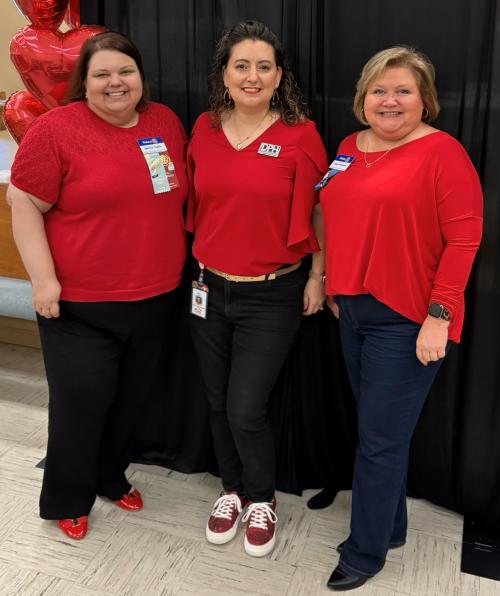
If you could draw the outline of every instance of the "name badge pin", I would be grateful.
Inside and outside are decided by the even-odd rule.
[[[277,158],[281,150],[281,146],[268,143],[262,142],[259,147],[257,153],[261,155]]]

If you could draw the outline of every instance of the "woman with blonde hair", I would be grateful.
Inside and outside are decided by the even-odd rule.
[[[454,138],[430,125],[440,111],[434,81],[434,69],[428,58],[411,47],[399,46],[380,51],[367,62],[359,78],[353,109],[357,118],[366,128],[345,138],[340,145],[338,157],[329,176],[324,179],[321,195],[326,245],[326,290],[331,308],[339,320],[343,353],[357,406],[359,439],[355,462],[352,495],[351,533],[338,548],[340,559],[327,584],[336,591],[357,588],[383,568],[388,549],[405,545],[407,528],[406,481],[410,440],[426,397],[451,342],[459,342],[464,316],[464,291],[482,233],[482,194],[476,171],[462,146]]]

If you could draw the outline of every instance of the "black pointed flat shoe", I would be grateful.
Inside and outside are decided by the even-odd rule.
[[[400,543],[393,543],[389,544],[389,550],[399,548],[405,545],[406,541],[404,541]],[[342,551],[345,541],[342,541],[336,548],[337,552],[341,555]]]
[[[307,507],[314,510],[318,509],[322,509],[327,507],[332,504],[338,491],[336,488],[330,487],[326,487],[318,493],[312,496],[307,502]]]
[[[349,572],[345,571],[338,566],[337,566],[332,573],[326,585],[331,589],[337,591],[347,591],[362,586],[369,578],[369,576],[356,574],[353,572]]]

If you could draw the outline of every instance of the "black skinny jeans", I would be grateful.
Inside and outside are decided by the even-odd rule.
[[[221,477],[225,491],[236,491],[254,502],[267,502],[273,498],[275,487],[275,455],[273,439],[267,413],[269,396],[288,353],[294,342],[301,320],[305,271],[303,267],[270,281],[256,282],[230,282],[205,270],[205,281],[209,288],[209,302],[207,320],[191,315],[191,329],[211,410],[211,427]]]

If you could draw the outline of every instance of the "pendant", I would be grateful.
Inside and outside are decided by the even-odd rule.
[[[238,143],[236,144],[236,148],[238,151],[241,150],[242,147],[244,143],[242,141],[241,143]]]

